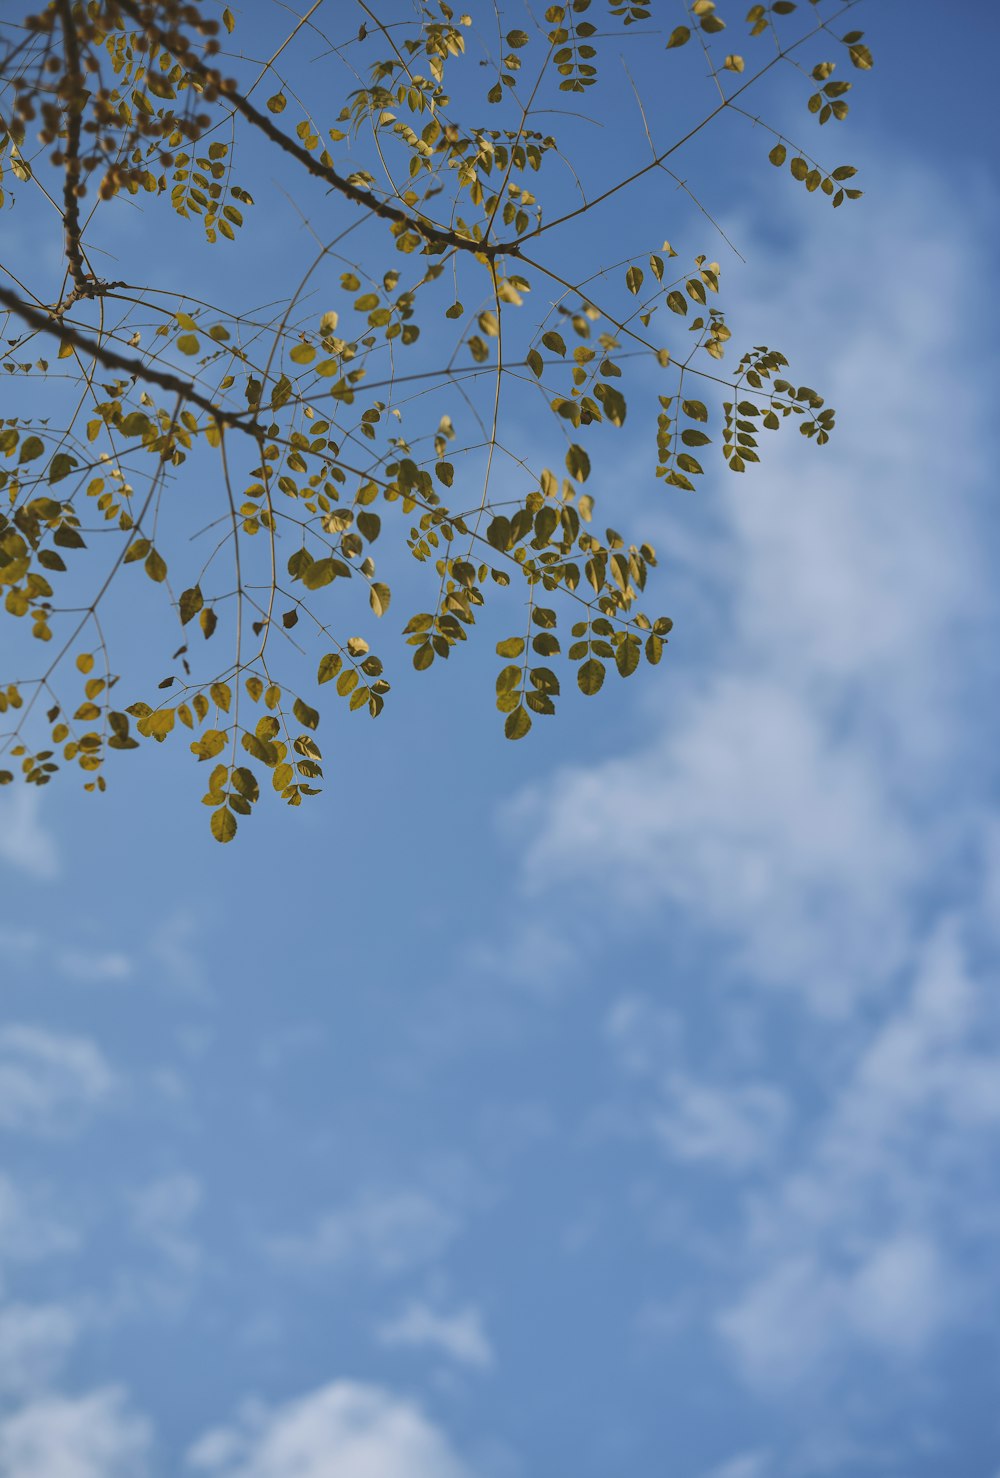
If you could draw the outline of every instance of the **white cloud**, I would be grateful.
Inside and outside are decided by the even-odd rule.
[[[459,1231],[458,1219],[450,1209],[420,1190],[402,1190],[387,1192],[365,1191],[352,1202],[323,1215],[308,1234],[274,1239],[270,1245],[276,1256],[304,1265],[341,1267],[360,1266],[380,1275],[394,1275],[439,1259]]]
[[[788,431],[762,435],[764,466],[743,478],[719,476],[711,491],[721,521],[680,547],[678,626],[671,652],[700,634],[683,609],[684,589],[699,588],[693,611],[714,610],[714,621],[701,620],[700,677],[686,664],[667,704],[647,710],[648,742],[592,764],[566,767],[520,800],[516,831],[530,838],[522,857],[525,886],[538,898],[562,882],[597,882],[619,908],[664,911],[725,946],[745,977],[794,988],[814,1007],[830,1014],[891,983],[914,943],[916,890],[959,830],[962,785],[976,768],[956,765],[956,747],[974,745],[975,706],[960,699],[976,675],[956,655],[972,651],[969,632],[983,627],[990,598],[971,490],[984,467],[985,398],[967,364],[962,284],[969,280],[969,233],[947,212],[927,231],[924,182],[902,176],[900,183],[847,228],[852,239],[836,259],[817,246],[827,227],[809,216],[797,223],[794,263],[765,250],[744,283],[745,301],[730,313],[750,342],[762,342],[765,321],[786,319],[779,344],[837,408],[839,424],[832,446],[818,449]],[[857,264],[903,238],[908,244],[892,270],[858,280]],[[954,400],[958,419],[943,439],[914,434]],[[957,372],[968,392],[950,393]],[[808,264],[822,260],[822,282]]]
[[[43,825],[40,819],[41,796],[36,787],[16,785],[0,794],[0,860],[40,881],[51,881],[59,874],[61,865],[57,845],[53,836]]]
[[[58,1304],[11,1304],[0,1307],[0,1394],[22,1396],[47,1385],[63,1364],[66,1356],[79,1334],[79,1319],[73,1310]]]
[[[799,987],[822,1010],[841,1011],[864,984],[884,979],[901,961],[905,936],[904,899],[914,875],[913,837],[887,798],[871,758],[836,739],[804,700],[773,682],[734,676],[721,677],[681,715],[654,748],[635,757],[560,774],[543,804],[537,794],[521,804],[543,810],[545,824],[524,858],[527,882],[535,890],[554,877],[588,876],[598,861],[611,886],[629,904],[669,901],[697,920],[706,931],[730,940],[741,966],[763,980]]]
[[[699,1077],[683,1069],[685,1047],[682,1020],[675,1008],[658,1006],[644,996],[628,995],[614,1003],[605,1021],[605,1036],[627,1078],[640,1082],[644,1096],[632,1113],[622,1109],[625,1130],[650,1134],[673,1159],[692,1164],[712,1165],[731,1172],[747,1172],[771,1161],[781,1147],[790,1116],[788,1097],[773,1083],[746,1078],[730,1061],[722,1081],[703,1071]],[[605,1121],[613,1126],[613,1115]]]
[[[13,1025],[0,1029],[0,1129],[19,1130],[45,1135],[69,1133],[80,1126],[81,1117],[107,1100],[114,1085],[113,1075],[100,1048],[88,1038],[53,1032],[29,1025]]]
[[[76,1398],[49,1396],[37,1398],[18,1411],[0,1419],[0,1471],[4,1478],[142,1478],[148,1471],[149,1430],[146,1421],[128,1410],[124,1394],[119,1388],[107,1388]]]
[[[828,1364],[861,1345],[895,1356],[910,1357],[922,1354],[937,1334],[954,1318],[956,1305],[951,1273],[933,1243],[911,1235],[888,1239],[872,1248],[845,1271],[837,1271],[831,1260],[803,1255],[774,1266],[745,1292],[740,1301],[722,1315],[718,1324],[748,1380],[759,1387],[781,1389],[823,1373]]]
[[[710,515],[674,501],[658,544],[674,567],[671,699],[648,698],[640,719],[646,734],[591,763],[564,765],[522,798],[515,815],[524,888],[540,908],[565,884],[599,891],[630,931],[647,922],[705,973],[713,1042],[703,1041],[701,1003],[689,1013],[669,971],[617,1007],[606,1027],[628,1105],[639,1092],[644,1129],[656,1124],[696,1195],[700,1168],[751,1171],[735,1191],[730,1228],[715,1218],[712,1253],[733,1283],[719,1294],[718,1331],[747,1382],[782,1395],[855,1379],[863,1358],[901,1366],[935,1354],[945,1331],[995,1304],[1000,1205],[992,1172],[1000,1145],[1000,1018],[988,969],[970,970],[961,947],[964,930],[988,961],[1000,917],[1000,833],[992,800],[992,707],[982,698],[994,676],[993,636],[1000,611],[988,560],[995,541],[985,350],[964,328],[977,317],[975,205],[950,200],[929,224],[923,202],[935,182],[898,172],[895,185],[854,215],[837,258],[817,244],[827,225],[815,212],[795,223],[779,256],[761,250],[730,320],[748,342],[773,342],[790,354],[795,378],[816,383],[839,412],[833,445],[819,450],[795,435],[763,436],[764,468],[745,477],[714,480]],[[738,1042],[730,1022],[735,1001],[756,1022],[752,1049]],[[929,435],[943,404],[956,407],[946,435]],[[963,898],[961,923],[943,921],[944,899]],[[777,315],[789,325],[780,335],[762,326]]]
[[[460,1459],[443,1433],[414,1405],[379,1387],[340,1380],[271,1410],[255,1406],[248,1409],[236,1425],[208,1433],[190,1450],[189,1461],[193,1467],[228,1478],[385,1478],[471,1478],[470,1470]]]
[[[200,1209],[203,1196],[201,1181],[189,1173],[180,1172],[161,1177],[132,1195],[132,1222],[135,1233],[179,1267],[191,1268],[199,1259],[200,1249],[191,1234],[191,1224]]]
[[[494,1356],[492,1347],[484,1329],[480,1311],[470,1305],[446,1315],[423,1303],[412,1302],[395,1318],[382,1325],[377,1332],[378,1341],[387,1347],[403,1347],[442,1353],[459,1363],[484,1370],[493,1364]]]
[[[748,1380],[759,1386],[780,1388],[837,1370],[858,1346],[903,1360],[922,1356],[949,1325],[968,1314],[975,1283],[970,1249],[994,1246],[1000,1225],[1000,1207],[987,1181],[1000,1141],[1000,1025],[990,989],[969,972],[956,922],[945,921],[923,948],[908,994],[859,1037],[854,1060],[808,1139],[801,1159],[786,1166],[772,1184],[759,1185],[749,1203],[749,1240],[756,1271],[719,1317],[719,1328]]]

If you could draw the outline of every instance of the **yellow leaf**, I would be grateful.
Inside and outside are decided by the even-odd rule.
[[[237,821],[235,816],[227,807],[223,806],[213,812],[210,819],[210,824],[213,837],[220,843],[226,843],[232,840],[237,830]]]

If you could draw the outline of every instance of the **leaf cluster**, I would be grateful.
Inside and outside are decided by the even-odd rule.
[[[346,711],[376,719],[386,707],[393,664],[375,630],[394,625],[413,671],[428,674],[485,630],[500,661],[494,696],[508,739],[521,739],[571,691],[594,698],[612,669],[623,679],[662,659],[672,620],[643,609],[658,557],[648,538],[595,523],[595,509],[615,488],[625,423],[644,433],[650,485],[693,492],[711,457],[735,474],[760,461],[765,432],[791,424],[822,447],[836,420],[820,393],[794,382],[781,351],[758,345],[734,358],[717,261],[650,240],[617,264],[586,260],[590,214],[618,209],[643,222],[642,191],[658,184],[671,156],[724,112],[746,116],[744,94],[782,64],[810,83],[806,113],[821,125],[845,117],[849,87],[829,60],[801,65],[811,47],[836,41],[858,73],[873,68],[861,31],[834,32],[839,8],[811,0],[805,17],[787,0],[747,12],[747,55],[728,50],[731,19],[711,0],[690,0],[686,24],[661,30],[653,7],[630,0],[575,0],[549,6],[536,27],[492,34],[484,12],[458,15],[441,0],[390,26],[368,6],[357,32],[330,38],[331,82],[311,109],[295,69],[297,27],[262,70],[241,54],[235,15],[183,0],[51,0],[0,53],[0,207],[31,213],[33,200],[58,201],[65,268],[61,290],[0,288],[8,398],[0,424],[0,594],[26,675],[5,674],[0,690],[0,780],[47,784],[65,763],[81,768],[87,788],[103,790],[111,752],[183,739],[206,773],[212,836],[227,843],[267,789],[292,806],[319,792],[325,761],[316,737],[329,695]],[[209,301],[198,285],[108,282],[94,268],[102,223],[124,199],[198,228],[201,251],[250,252],[261,225],[240,162],[249,135],[314,195],[316,254],[303,275],[268,282],[269,309]],[[720,98],[666,147],[655,145],[645,111],[650,161],[603,182],[580,160],[582,203],[568,201],[558,171],[571,146],[548,127],[572,92],[600,115],[608,57],[638,36],[674,68],[702,54]],[[122,678],[104,616],[118,591],[137,612],[161,611],[154,668]],[[849,164],[828,168],[772,130],[771,162],[836,205],[859,196]],[[579,268],[567,277],[567,241]]]

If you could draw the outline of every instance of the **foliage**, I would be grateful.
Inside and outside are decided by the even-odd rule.
[[[843,120],[852,76],[873,66],[861,33],[843,19],[856,3],[776,0],[735,19],[710,0],[690,0],[686,23],[660,33],[651,4],[576,0],[550,6],[533,29],[498,30],[492,4],[458,15],[442,0],[387,6],[313,4],[263,66],[241,54],[234,13],[180,0],[56,0],[12,27],[0,65],[0,205],[19,210],[34,191],[61,216],[63,282],[57,297],[44,290],[46,252],[33,244],[34,286],[6,263],[0,298],[7,320],[3,359],[12,413],[0,422],[0,578],[8,623],[42,644],[41,673],[0,683],[9,780],[45,785],[64,761],[80,766],[88,788],[103,790],[108,753],[181,734],[206,771],[212,834],[227,842],[258,799],[263,778],[289,805],[317,792],[322,774],[316,685],[374,718],[391,687],[368,635],[380,618],[400,627],[414,668],[426,672],[475,635],[488,601],[505,602],[495,700],[512,740],[555,711],[567,666],[585,696],[661,658],[671,621],[641,608],[655,556],[651,543],[596,524],[593,484],[614,488],[616,437],[655,375],[651,468],[667,487],[692,492],[709,448],[735,474],[758,461],[764,436],[789,422],[822,446],[835,417],[814,389],[794,383],[780,351],[756,345],[728,369],[730,330],[720,301],[720,266],[704,252],[685,262],[667,241],[612,265],[598,258],[566,276],[588,253],[591,222],[617,212],[648,220],[649,198],[669,176],[716,229],[706,209],[669,167],[674,155],[726,114],[769,132],[770,162],[835,207],[858,196],[851,166],[826,167],[747,110],[750,90],[792,68],[818,125]],[[694,57],[716,96],[665,145],[654,144],[666,105],[640,109],[650,155],[600,182],[575,129],[576,169],[548,125],[565,123],[567,103],[600,119],[606,72],[631,34],[659,50],[664,77]],[[318,248],[300,282],[270,281],[271,308],[250,311],[211,301],[215,253],[251,253],[265,227],[253,200],[272,167],[265,150],[323,203],[306,214]],[[112,595],[141,577],[155,586],[179,646],[156,690],[121,696],[102,619]],[[99,276],[99,234],[143,265],[142,243],[122,228],[123,204],[142,205],[147,233],[167,210],[204,236],[206,285],[191,278],[204,259],[190,250],[183,288]],[[320,117],[300,102],[295,46],[320,37],[326,108]],[[424,573],[423,595],[399,563],[404,546]]]

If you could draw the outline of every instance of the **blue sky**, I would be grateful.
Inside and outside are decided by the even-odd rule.
[[[989,63],[998,37],[994,7],[920,4],[862,7],[877,66],[836,145],[863,172],[864,200],[835,214],[770,171],[695,161],[745,265],[726,263],[727,303],[737,342],[777,344],[838,410],[837,436],[822,452],[788,435],[743,479],[715,472],[693,497],[653,485],[649,431],[630,419],[602,496],[651,532],[662,558],[657,587],[677,626],[664,664],[591,703],[574,702],[517,746],[498,732],[486,648],[400,687],[376,724],[330,716],[328,790],[296,813],[265,806],[228,849],[208,838],[198,781],[179,747],[128,757],[99,801],[66,780],[40,796],[0,795],[0,1475],[4,1478],[619,1478],[795,1478],[806,1474],[995,1477],[1000,1471],[998,1293],[1000,1102],[1000,814],[995,736],[998,656],[992,413],[996,180],[990,157]],[[276,204],[255,258],[233,252],[229,291],[254,296],[284,227]],[[634,229],[667,235],[658,214]]]

